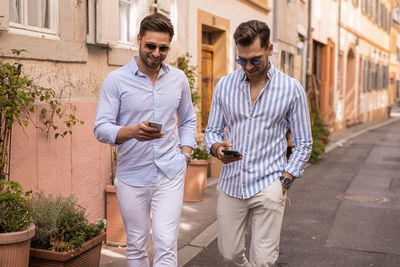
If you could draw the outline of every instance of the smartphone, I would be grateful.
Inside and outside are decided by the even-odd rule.
[[[239,152],[234,150],[222,150],[223,153],[228,155],[232,155],[236,157],[239,157],[243,155]]]
[[[148,122],[148,126],[150,127],[157,128],[158,131],[161,132],[162,126],[163,125],[155,122]]]

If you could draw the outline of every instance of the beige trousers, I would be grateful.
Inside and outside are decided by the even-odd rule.
[[[277,180],[249,199],[239,199],[228,196],[218,187],[217,190],[218,195],[217,206],[218,232],[218,244],[219,250],[223,257],[226,266],[238,266],[255,267],[272,266],[278,258],[279,252],[279,243],[286,198],[286,194],[283,196],[281,183],[278,178]],[[247,223],[251,223],[251,243],[250,247],[249,260],[245,257],[245,232]]]

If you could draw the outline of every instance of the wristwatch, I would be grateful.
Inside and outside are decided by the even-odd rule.
[[[192,153],[185,152],[181,152],[184,156],[188,158],[188,163],[191,163],[192,161]]]
[[[282,184],[285,188],[287,191],[291,186],[293,181],[289,178],[284,176],[280,176],[279,178]]]

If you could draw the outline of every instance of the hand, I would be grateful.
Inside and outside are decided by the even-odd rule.
[[[161,138],[164,136],[164,133],[153,127],[149,127],[147,121],[144,121],[135,126],[132,126],[132,132],[133,138],[134,138],[141,142],[146,141],[148,141]]]
[[[226,154],[221,151],[228,148],[228,147],[232,147],[232,144],[229,142],[225,142],[225,141],[221,143],[221,144],[217,149],[216,154],[217,158],[223,162],[225,164],[226,164],[243,159],[243,157],[241,156],[235,156]]]
[[[284,195],[286,191],[286,189],[281,182],[282,192],[283,196]]]

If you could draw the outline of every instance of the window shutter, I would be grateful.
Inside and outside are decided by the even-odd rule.
[[[170,17],[171,9],[171,0],[157,0],[157,12],[158,12],[168,17]]]
[[[119,0],[96,0],[96,25],[95,40],[96,44],[109,45],[118,43],[119,25]]]
[[[6,1],[0,1],[0,31],[8,31],[9,27],[9,2],[8,0]]]

